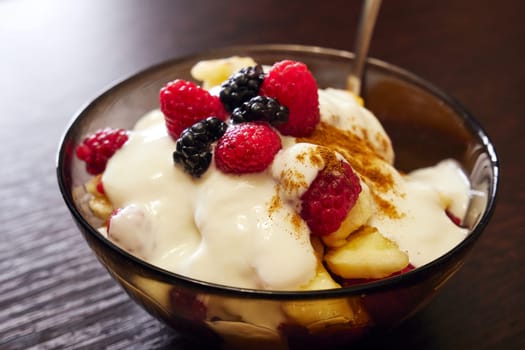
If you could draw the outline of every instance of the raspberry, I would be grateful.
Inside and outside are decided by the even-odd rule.
[[[288,60],[284,60],[274,64],[267,75],[261,87],[260,92],[261,95],[272,97],[278,100],[280,104],[286,106],[289,110],[289,117],[288,122],[275,127],[283,134],[298,137],[302,137],[309,136],[313,131],[320,120],[317,85],[313,76],[304,63]]]
[[[309,227],[312,234],[321,236],[330,234],[338,229],[350,210],[355,204],[358,198],[361,188],[360,182],[357,176],[346,162],[341,161],[339,166],[328,166],[319,173],[305,193],[301,196],[302,206],[300,215],[305,220]]]
[[[222,136],[226,130],[227,126],[222,120],[214,117],[209,117],[206,119],[198,122],[183,131],[176,143],[176,149],[173,155],[174,162],[183,165],[186,172],[195,177],[200,177],[207,169],[211,162],[212,155],[210,149],[211,143],[218,140]]]
[[[288,108],[280,105],[278,101],[272,98],[264,96],[256,96],[234,110],[231,116],[232,123],[240,123],[252,121],[265,121],[273,125],[278,125],[287,122],[289,113]]]
[[[264,79],[264,73],[262,68],[259,64],[253,67],[246,67],[234,74],[225,82],[221,85],[220,98],[221,101],[229,111],[231,111],[240,106],[245,102],[256,96]]]
[[[215,160],[217,168],[226,173],[233,173],[237,174],[259,172],[267,168],[273,160],[275,155],[282,147],[280,137],[267,123],[261,122],[250,122],[236,125],[228,129],[224,135],[218,142],[215,148]]]
[[[226,112],[218,97],[212,95],[206,90],[189,81],[178,79],[168,83],[160,91],[160,107],[165,116],[165,120],[168,131],[172,138],[176,140],[180,135],[182,131],[197,122],[210,116],[214,116],[222,120],[226,120]]]
[[[76,154],[78,158],[86,162],[86,169],[90,174],[95,175],[101,174],[105,170],[107,162],[109,159],[128,139],[127,131],[123,129],[115,129],[107,128],[99,131],[87,136],[80,145],[76,148]]]

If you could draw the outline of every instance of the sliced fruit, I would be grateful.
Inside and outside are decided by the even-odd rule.
[[[98,175],[93,177],[85,184],[85,187],[86,191],[94,196],[100,197],[105,195],[104,194],[102,182],[102,175]]]
[[[340,288],[340,285],[334,281],[332,277],[323,265],[319,261],[317,268],[315,277],[307,284],[299,288],[302,290],[322,290],[327,289]]]
[[[334,324],[344,322],[351,322],[354,318],[354,313],[346,299],[328,299],[319,301],[310,301],[284,302],[282,307],[284,311],[291,319],[300,324],[306,326],[318,323],[320,320],[328,324]],[[340,285],[333,280],[331,276],[321,263],[319,262],[316,275],[309,283],[301,288],[303,290],[318,290],[340,288]]]
[[[113,208],[109,200],[104,196],[93,196],[89,201],[89,207],[92,213],[98,218],[104,221],[108,219],[113,211]]]
[[[322,242],[320,237],[312,235],[310,235],[310,239],[314,252],[315,255],[319,261],[322,261],[325,251],[325,247]]]
[[[137,292],[141,299],[146,298],[151,302],[155,304],[159,309],[166,311],[170,310],[171,306],[170,301],[170,293],[171,287],[169,284],[142,276],[138,274],[133,274],[131,283],[121,280],[119,280],[129,286],[128,290],[132,290],[135,295]]]
[[[106,221],[114,210],[111,203],[108,199],[103,192],[102,175],[97,175],[90,179],[84,186],[86,192],[92,195],[88,202],[89,208],[92,214],[101,220]]]
[[[257,65],[256,63],[251,57],[245,57],[233,56],[227,58],[201,61],[192,67],[191,72],[192,77],[203,82],[203,87],[206,89],[219,85],[231,75],[236,72],[245,67]]]
[[[329,269],[334,273],[344,278],[363,278],[372,279],[383,278],[403,269],[409,264],[408,255],[400,250],[396,243],[384,237],[375,227],[368,226],[364,226],[348,237],[347,243],[340,247],[327,252],[325,259]]]

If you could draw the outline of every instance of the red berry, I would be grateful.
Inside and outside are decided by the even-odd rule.
[[[226,119],[226,112],[219,98],[212,95],[206,90],[189,81],[177,79],[166,84],[160,91],[159,97],[160,99],[160,108],[164,115],[167,128],[169,133],[174,140],[178,139],[182,131],[199,121],[205,119],[210,116],[216,117],[222,120]]]
[[[272,162],[276,153],[282,148],[280,136],[267,123],[261,122],[249,122],[240,124],[230,127],[218,142],[215,148],[215,160],[217,168],[226,173],[233,173],[237,174],[259,172],[267,168]]]
[[[97,182],[97,189],[98,193],[103,194],[105,194],[104,189],[104,183],[103,185],[102,180],[101,178],[99,182]]]
[[[102,173],[105,170],[107,162],[113,155],[128,139],[127,131],[123,129],[115,129],[107,128],[87,136],[80,145],[76,148],[76,154],[78,158],[86,162],[86,169],[90,174],[95,175]]]
[[[274,64],[268,73],[260,89],[260,94],[277,99],[280,104],[286,106],[289,110],[288,122],[275,127],[283,134],[298,137],[302,137],[309,136],[314,130],[320,119],[317,85],[315,79],[304,63],[288,60],[284,60]]]
[[[95,189],[98,195],[105,195],[105,192],[103,183],[102,178],[102,174],[98,174],[98,175],[94,177],[92,181],[93,181],[95,185]]]
[[[357,176],[346,162],[341,161],[339,166],[335,166],[327,167],[320,172],[314,180],[306,192],[301,196],[302,206],[300,215],[305,220],[309,227],[312,234],[321,236],[330,234],[338,229],[350,210],[355,204],[358,198],[361,188],[360,182]]]

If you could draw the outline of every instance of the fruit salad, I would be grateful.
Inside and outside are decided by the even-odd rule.
[[[100,233],[135,256],[167,270],[204,281],[236,287],[272,290],[306,290],[329,289],[386,278],[422,266],[443,255],[464,239],[469,231],[460,224],[468,207],[470,184],[459,165],[451,159],[406,174],[395,170],[393,148],[390,139],[375,116],[363,106],[362,99],[347,91],[333,88],[319,89],[313,75],[304,63],[286,59],[264,67],[247,56],[199,62],[192,70],[194,82],[177,79],[166,83],[159,93],[159,108],[144,115],[131,130],[105,129],[88,136],[77,148],[77,157],[86,162],[86,170],[94,176],[85,186],[90,195],[89,208],[103,221]]]

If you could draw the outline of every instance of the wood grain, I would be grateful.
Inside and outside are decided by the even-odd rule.
[[[78,232],[62,201],[55,178],[55,154],[60,137],[68,122],[81,106],[114,81],[162,60],[212,47],[260,43],[297,43],[352,50],[360,1],[316,1],[236,0],[214,1],[64,0],[3,0],[0,4],[0,160],[0,349],[51,349],[74,348],[143,349],[192,348],[193,344],[181,338],[135,305],[96,260]],[[462,269],[428,307],[384,337],[367,341],[362,348],[393,347],[435,349],[525,349],[525,255],[522,250],[525,245],[525,182],[522,177],[525,135],[523,87],[525,83],[525,27],[523,23],[524,3],[518,0],[503,0],[486,6],[475,0],[427,2],[412,0],[383,2],[370,54],[411,70],[450,92],[477,116],[494,141],[501,159],[502,175],[498,206],[490,225]]]

